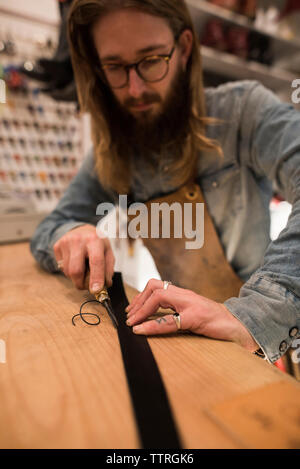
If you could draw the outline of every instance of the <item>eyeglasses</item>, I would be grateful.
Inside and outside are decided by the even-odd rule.
[[[175,44],[169,55],[155,55],[146,57],[136,63],[127,65],[115,64],[105,64],[101,66],[101,68],[108,83],[112,88],[117,89],[123,88],[128,85],[129,79],[129,73],[130,69],[134,68],[137,74],[146,82],[152,82],[150,83],[158,82],[164,79],[168,73],[169,69],[169,63],[177,46]]]

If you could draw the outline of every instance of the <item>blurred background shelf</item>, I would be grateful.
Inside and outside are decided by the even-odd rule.
[[[0,244],[12,242],[23,241],[30,239],[35,230],[40,222],[44,219],[47,213],[33,213],[29,214],[10,214],[0,215],[0,223],[1,227],[0,234]]]
[[[212,4],[205,0],[187,0],[188,5],[197,29],[202,29],[204,23],[211,17],[219,19],[237,26],[243,27],[250,30],[271,38],[276,43],[285,48],[287,47],[292,50],[296,51],[300,51],[300,40],[296,39],[287,39],[265,29],[257,27],[252,21],[245,16],[222,7]]]
[[[205,0],[187,0],[187,4],[191,14],[200,42],[205,86],[217,86],[228,81],[245,80],[257,80],[276,93],[280,99],[291,103],[291,96],[293,92],[292,82],[300,76],[300,24],[295,36],[289,39],[281,36],[283,32],[281,28],[280,15],[286,4],[286,0],[277,0],[271,3],[267,0],[258,0],[252,3],[257,7],[245,15],[245,6],[247,2],[236,2],[236,12]],[[271,8],[274,15],[274,21],[263,22]],[[291,34],[296,31],[291,28]],[[284,34],[288,34],[286,28]],[[300,106],[295,104],[296,109]],[[299,28],[299,36],[297,32]]]
[[[204,70],[213,73],[219,74],[226,77],[238,80],[257,80],[271,89],[277,91],[288,88],[291,89],[291,83],[295,78],[294,74],[288,71],[280,69],[274,66],[268,66],[252,61],[249,62],[231,54],[225,52],[221,52],[205,46],[201,46],[202,61]]]

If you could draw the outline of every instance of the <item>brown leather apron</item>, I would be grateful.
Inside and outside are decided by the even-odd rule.
[[[193,291],[218,302],[223,302],[230,297],[237,296],[243,283],[234,271],[225,256],[222,247],[199,185],[189,182],[177,191],[163,197],[151,200],[146,203],[148,210],[148,224],[150,228],[151,204],[165,202],[170,205],[175,202],[180,203],[184,214],[184,203],[193,203],[192,218],[192,227],[195,229],[197,203],[204,203],[204,246],[199,249],[186,249],[186,242],[192,241],[185,237],[183,229],[183,238],[174,238],[174,224],[171,219],[170,239],[159,238],[155,239],[149,237],[143,240],[153,257],[159,273],[164,280],[170,280],[173,284]],[[159,221],[161,230],[162,217],[160,216]]]

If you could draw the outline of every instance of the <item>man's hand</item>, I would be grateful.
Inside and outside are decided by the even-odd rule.
[[[56,260],[59,265],[62,265],[61,269],[67,277],[71,279],[74,285],[79,289],[84,289],[88,287],[85,284],[86,260],[88,257],[90,270],[89,289],[92,293],[99,292],[103,287],[105,282],[108,287],[112,285],[112,279],[114,272],[114,264],[115,260],[109,240],[106,238],[101,238],[97,235],[95,226],[91,225],[85,225],[74,229],[67,233],[55,243],[53,247]]]
[[[236,342],[248,350],[253,352],[259,348],[258,344],[254,340],[243,324],[232,315],[224,305],[206,298],[188,290],[169,285],[167,290],[163,290],[163,281],[152,279],[148,283],[144,291],[136,296],[126,310],[128,314],[127,324],[133,326],[133,332],[137,334],[148,335],[164,334],[177,332],[177,327],[174,319],[172,315],[167,315],[154,320],[142,322],[147,318],[155,313],[160,307],[165,309],[169,308],[180,314],[181,324],[181,329],[186,330],[212,338]]]

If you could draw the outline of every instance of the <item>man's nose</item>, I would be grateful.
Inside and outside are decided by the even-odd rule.
[[[146,90],[146,84],[144,80],[140,77],[135,69],[131,69],[129,72],[129,79],[128,92],[131,96],[135,98],[139,98]]]

